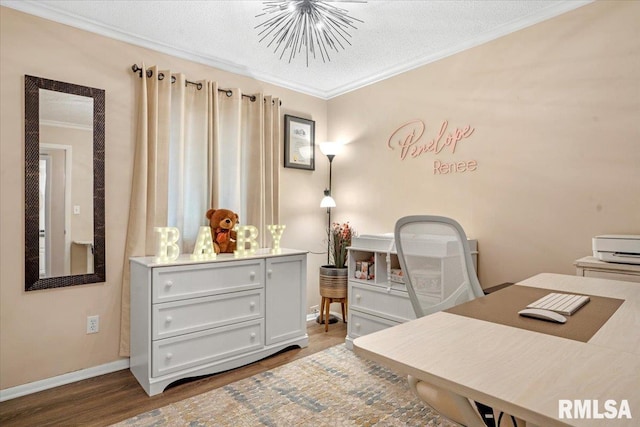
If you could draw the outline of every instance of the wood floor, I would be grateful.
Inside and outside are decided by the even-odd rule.
[[[226,372],[209,376],[172,386],[163,393],[152,397],[147,396],[128,369],[62,386],[0,403],[0,427],[16,426],[106,426],[126,419],[141,413],[185,399],[277,367],[344,342],[346,334],[346,324],[341,321],[329,326],[329,332],[324,333],[324,326],[310,320],[307,325],[310,345],[305,349],[293,348],[247,366]]]

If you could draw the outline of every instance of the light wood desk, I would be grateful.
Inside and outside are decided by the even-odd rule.
[[[395,370],[499,409],[540,427],[563,426],[638,426],[640,421],[640,288],[637,284],[619,281],[544,273],[535,276],[515,285],[519,285],[622,299],[626,300],[588,342],[581,342],[444,312],[440,312],[359,338],[354,341],[354,352]],[[633,419],[559,419],[559,399],[581,400],[596,399],[600,402],[600,413],[604,412],[603,403],[610,398],[619,404],[627,399]]]

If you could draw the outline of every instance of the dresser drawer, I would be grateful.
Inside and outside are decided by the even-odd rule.
[[[154,341],[152,345],[152,376],[156,377],[193,367],[199,367],[212,362],[263,348],[263,332],[264,328],[262,319],[257,320],[216,328],[171,338]]]
[[[194,265],[170,267],[157,267],[153,269],[152,278],[152,299],[153,303],[185,299],[228,292],[245,290],[258,288],[264,286],[264,260],[252,260],[250,261],[242,262]]]
[[[383,318],[356,311],[350,310],[348,317],[348,334],[350,338],[354,339],[358,337],[370,334],[387,328],[393,326],[399,325],[401,322],[396,322]]]
[[[350,310],[353,309],[375,315],[385,317],[398,322],[403,322],[415,319],[415,314],[407,293],[399,291],[382,288],[370,285],[353,282],[350,286],[349,304]]]
[[[263,317],[264,297],[263,288],[249,291],[237,292],[206,297],[157,304],[153,304],[152,321],[152,339],[156,340],[240,322],[246,321]]]

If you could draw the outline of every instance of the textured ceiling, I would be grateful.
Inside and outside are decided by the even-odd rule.
[[[357,30],[351,30],[351,45],[337,52],[330,51],[331,61],[311,60],[307,68],[304,55],[297,55],[290,64],[287,59],[280,60],[259,36],[256,28],[264,19],[255,16],[262,13],[263,1],[97,1],[39,0],[3,1],[2,5],[107,36],[181,57],[327,99],[478,45],[582,6],[592,0],[497,0],[359,1],[332,1],[333,5],[348,10],[349,15],[365,22],[356,24]]]
[[[93,98],[85,96],[76,95],[43,89],[39,89],[39,120],[40,124],[47,124],[57,126],[70,127],[89,130],[93,128]]]

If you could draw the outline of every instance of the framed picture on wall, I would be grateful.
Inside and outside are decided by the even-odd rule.
[[[284,167],[311,170],[315,170],[315,156],[314,151],[315,129],[315,122],[311,120],[301,118],[289,115],[285,115],[284,158]]]

